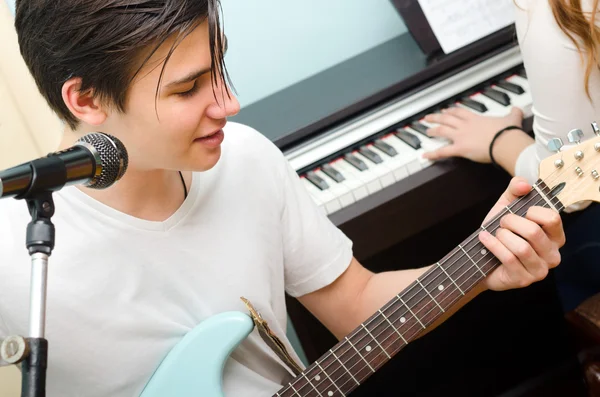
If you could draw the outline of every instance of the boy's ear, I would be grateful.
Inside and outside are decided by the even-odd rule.
[[[93,97],[92,91],[84,92],[80,92],[82,79],[78,77],[74,77],[64,83],[62,89],[62,97],[66,105],[74,116],[81,121],[87,124],[95,126],[100,125],[106,121],[107,113],[104,108],[99,99]]]

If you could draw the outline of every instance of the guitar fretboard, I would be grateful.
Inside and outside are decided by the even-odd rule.
[[[507,207],[488,223],[483,226],[378,311],[286,386],[281,389],[274,397],[296,397],[300,396],[331,397],[345,396],[354,390],[408,344],[419,336],[426,329],[470,291],[501,263],[479,240],[478,235],[483,229],[493,234],[499,227],[501,218],[510,212],[523,217],[531,206],[550,207],[560,212],[565,208],[543,181],[539,180],[529,194],[517,200]]]

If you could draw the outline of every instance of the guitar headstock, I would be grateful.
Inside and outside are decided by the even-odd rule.
[[[540,164],[539,175],[549,188],[559,192],[555,195],[562,203],[566,207],[581,201],[593,201],[600,202],[600,130],[597,124],[593,121],[592,129],[596,136],[581,142],[585,134],[579,128],[568,133],[569,142],[577,145],[566,150],[561,150],[563,143],[559,138],[552,139],[548,144],[548,148],[557,153],[545,159]]]

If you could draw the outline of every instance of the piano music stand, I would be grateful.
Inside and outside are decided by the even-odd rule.
[[[424,13],[417,0],[391,0],[392,3],[403,18],[404,22],[407,27],[409,32],[425,55],[430,59],[445,55],[442,48],[433,31]]]

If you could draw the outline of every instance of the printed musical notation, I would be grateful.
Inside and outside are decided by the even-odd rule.
[[[452,52],[507,26],[514,22],[515,6],[511,0],[418,0],[433,31],[443,50],[446,54]]]

